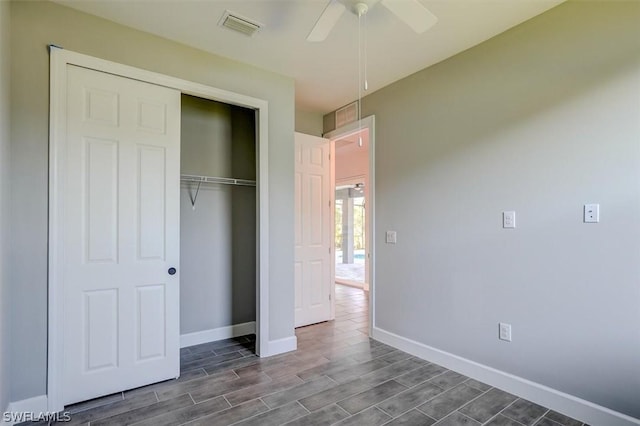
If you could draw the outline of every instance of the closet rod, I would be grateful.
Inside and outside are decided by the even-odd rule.
[[[226,184],[230,185],[249,186],[256,186],[256,181],[254,180],[241,179],[220,177],[204,176],[196,175],[181,175],[181,182],[205,183]]]

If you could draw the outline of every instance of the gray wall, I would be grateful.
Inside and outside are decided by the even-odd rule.
[[[49,2],[12,2],[11,9],[11,85],[11,105],[12,111],[11,144],[12,181],[16,185],[11,197],[13,238],[11,263],[12,301],[12,320],[21,327],[13,328],[11,347],[13,359],[11,400],[18,400],[46,393],[47,288],[48,94],[49,57],[46,48],[48,43],[55,43],[67,49],[264,99],[269,102],[269,157],[270,231],[272,236],[269,262],[270,284],[270,321],[269,338],[273,340],[292,336],[294,332],[293,239],[293,179],[294,83],[292,79],[215,56],[174,42],[141,32]]]
[[[182,184],[181,192],[181,334],[189,333],[255,321],[256,251],[256,190],[252,187],[221,185],[201,185],[196,201],[196,210],[192,208],[191,197],[195,196],[197,184]],[[255,113],[251,110],[183,95],[182,99],[181,146],[181,173],[255,180]]]
[[[322,113],[305,111],[304,110],[296,109],[295,114],[295,131],[298,132],[321,137],[323,130],[323,117]]]
[[[640,125],[640,2],[569,1],[468,51],[404,79],[365,98],[364,115],[376,114],[376,327],[640,418]],[[582,206],[586,203],[601,203],[601,223],[582,224]],[[518,229],[501,229],[501,211],[516,210]],[[502,342],[497,339],[499,321],[513,324],[513,343]],[[397,230],[397,245],[384,244],[384,230]]]
[[[10,112],[9,108],[10,98],[9,94],[10,82],[9,78],[10,62],[10,22],[9,17],[11,5],[7,2],[0,2],[0,414],[6,409],[9,402],[9,375],[10,371],[9,360],[9,350],[11,346],[9,322],[10,316],[10,304],[8,268],[10,230],[8,216],[10,196],[9,192],[10,146]]]

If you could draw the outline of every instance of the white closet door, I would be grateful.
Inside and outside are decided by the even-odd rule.
[[[331,239],[334,233],[331,228],[333,209],[330,203],[332,191],[331,186],[330,140],[296,132],[295,139],[295,327],[331,320],[331,301],[332,269]]]
[[[67,88],[67,150],[64,160],[63,221],[64,255],[64,333],[63,403],[68,404],[179,376],[179,274],[170,269],[179,267],[180,91],[69,65]]]

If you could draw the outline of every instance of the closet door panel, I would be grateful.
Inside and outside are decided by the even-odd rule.
[[[64,158],[62,197],[64,216],[60,219],[61,251],[65,254],[62,266],[63,343],[62,399],[65,405],[145,385],[179,376],[179,274],[169,275],[167,269],[179,266],[180,93],[175,90],[88,69],[69,65],[67,69],[67,122]]]
[[[145,260],[156,259],[165,260],[165,208],[165,190],[164,186],[166,175],[165,165],[166,161],[165,149],[161,147],[145,146],[138,146],[137,155],[138,159],[137,182],[137,193],[138,237],[137,241],[138,253],[138,260]]]
[[[84,172],[83,187],[84,212],[85,252],[87,262],[102,262],[117,263],[118,259],[118,168],[118,140],[91,138],[85,138],[83,143],[84,157]]]

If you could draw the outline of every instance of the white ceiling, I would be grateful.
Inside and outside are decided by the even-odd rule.
[[[95,0],[55,0],[64,5],[219,55],[295,78],[296,107],[307,111],[327,113],[354,100],[358,94],[357,60],[358,17],[351,13],[344,14],[326,41],[319,43],[308,43],[305,38],[330,0],[155,0],[151,1]],[[368,71],[369,93],[480,43],[563,2],[563,0],[419,0],[440,19],[435,26],[419,36],[381,5],[374,5],[366,16],[368,28]],[[264,24],[264,28],[253,38],[219,27],[217,23],[226,9]]]

